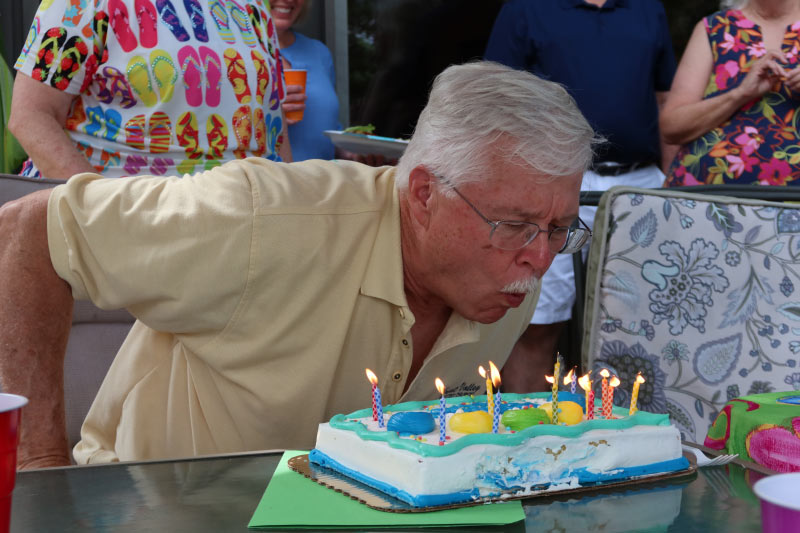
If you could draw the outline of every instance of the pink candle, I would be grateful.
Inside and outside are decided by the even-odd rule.
[[[593,390],[591,388],[587,393],[587,397],[586,414],[587,420],[594,420],[594,399],[595,395]]]
[[[367,368],[366,373],[368,379],[372,385],[372,408],[373,420],[378,422],[378,427],[383,429],[384,424],[380,391],[377,385],[378,382],[377,377],[371,370]]]

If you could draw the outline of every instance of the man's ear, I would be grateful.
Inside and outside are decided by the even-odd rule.
[[[436,178],[422,164],[411,170],[408,180],[408,198],[410,214],[417,223],[427,228],[432,214],[435,202],[434,188],[435,184],[432,181]]]

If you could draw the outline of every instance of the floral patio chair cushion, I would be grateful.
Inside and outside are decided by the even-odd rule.
[[[744,395],[783,390],[800,390],[800,279],[800,206],[771,202],[683,192],[617,187],[605,193],[599,205],[588,266],[584,340],[582,350],[584,367],[597,371],[605,366],[622,380],[615,395],[615,404],[628,406],[635,374],[640,370],[647,381],[640,388],[639,408],[668,414],[687,440],[702,443],[708,428],[728,399]]]

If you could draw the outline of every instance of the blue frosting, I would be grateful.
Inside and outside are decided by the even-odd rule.
[[[389,420],[387,426],[387,430],[397,432],[404,436],[413,435],[422,435],[433,431],[435,427],[434,419],[430,412],[408,411],[394,413]]]
[[[379,481],[344,466],[314,448],[308,456],[312,462],[337,471],[360,482],[377,489],[416,507],[426,507],[471,501],[481,497],[479,490],[475,488],[471,490],[445,494],[412,495],[384,482]],[[584,468],[578,469],[565,469],[560,478],[552,482],[534,486],[533,490],[544,490],[551,484],[567,483],[576,479],[581,486],[589,486],[657,474],[685,470],[690,467],[687,458],[681,457],[676,459],[637,467],[619,468],[603,473],[591,472]],[[498,487],[498,491],[485,496],[490,497],[499,496],[502,490],[522,489],[523,483],[516,484],[506,475],[501,477],[490,472],[480,478],[483,482]],[[532,464],[525,472],[535,472]]]
[[[567,391],[559,391],[558,396],[559,402],[566,401],[570,401],[579,404],[585,413],[586,401],[585,394],[572,393]],[[552,401],[552,392],[549,396],[548,401]]]

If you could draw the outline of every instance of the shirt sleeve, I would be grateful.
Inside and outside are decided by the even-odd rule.
[[[516,69],[528,69],[532,60],[532,54],[530,48],[531,39],[528,34],[529,30],[523,3],[511,1],[503,5],[495,21],[485,50],[484,59],[498,62]]]
[[[54,0],[50,2],[42,2],[36,14],[21,53],[15,64],[16,69],[34,79],[70,94],[79,94],[84,86],[84,80],[91,79],[93,66],[97,65],[102,58],[105,47],[105,36],[108,29],[108,15],[101,9],[106,1],[84,1]]]
[[[149,327],[160,331],[186,333],[221,330],[229,322],[241,300],[251,266],[253,219],[252,165],[235,161],[206,172],[182,178],[134,177],[123,179],[105,179],[93,174],[79,174],[54,190],[48,204],[48,237],[51,260],[59,276],[69,283],[75,299],[90,299],[100,308],[126,308]]]
[[[666,15],[663,6],[660,2],[656,2],[657,6],[658,28],[658,33],[659,37],[658,42],[655,78],[655,90],[661,92],[670,90],[672,81],[677,67]]]

